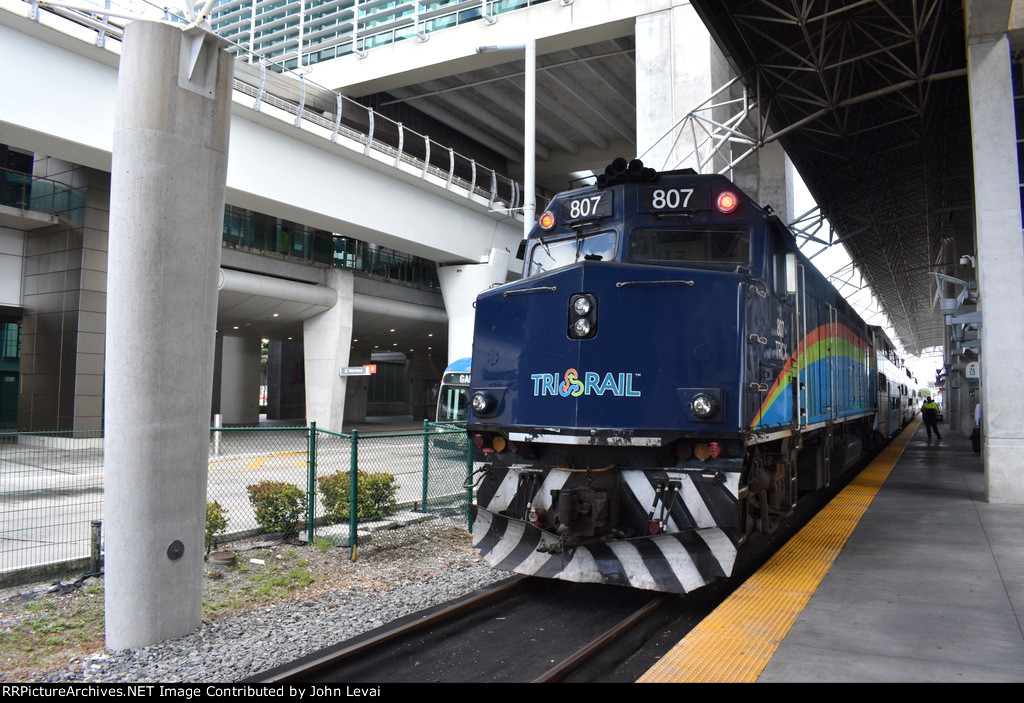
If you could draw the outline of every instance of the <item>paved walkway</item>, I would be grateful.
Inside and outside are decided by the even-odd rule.
[[[766,682],[1023,682],[1024,674],[1024,506],[986,503],[981,457],[972,452],[969,440],[943,426],[943,439],[929,441],[921,425],[815,593],[757,680]]]

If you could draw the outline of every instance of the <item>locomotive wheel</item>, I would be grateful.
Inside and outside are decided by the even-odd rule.
[[[772,534],[777,528],[781,518],[790,514],[796,500],[796,465],[798,453],[788,442],[783,442],[778,448],[778,452],[764,453],[759,447],[753,450],[747,488],[751,498],[747,502],[746,528],[748,533],[755,531],[765,534]]]
[[[755,449],[752,457],[748,477],[747,490],[750,497],[746,502],[746,509],[747,533],[759,532],[763,534],[771,534],[774,530],[776,521],[773,517],[771,507],[774,497],[775,490],[772,490],[776,483],[771,472],[765,467],[766,461],[760,449]]]
[[[759,530],[762,534],[770,534],[775,531],[776,521],[772,519],[771,512],[769,507],[768,494],[767,490],[762,490],[759,494],[760,515],[758,520]]]

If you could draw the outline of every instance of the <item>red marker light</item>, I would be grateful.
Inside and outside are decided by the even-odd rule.
[[[542,214],[539,220],[539,225],[542,229],[547,230],[552,229],[555,225],[555,218],[554,214],[549,211]]]
[[[728,191],[723,191],[718,197],[716,203],[717,209],[724,214],[729,214],[736,210],[739,204],[739,198],[735,193]]]

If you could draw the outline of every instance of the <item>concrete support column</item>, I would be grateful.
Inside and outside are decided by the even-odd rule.
[[[732,179],[740,188],[762,206],[770,206],[785,224],[789,224],[797,216],[803,214],[795,212],[795,185],[796,177],[795,168],[780,143],[776,141],[766,144],[749,156],[734,169]]]
[[[725,153],[701,169],[694,153],[695,146],[691,130],[677,126],[680,120],[710,97],[733,77],[731,68],[690,3],[683,0],[672,0],[671,8],[636,17],[636,36],[637,145],[645,164],[660,170],[691,167],[707,173],[719,172],[733,155]],[[730,175],[740,188],[762,205],[769,205],[788,224],[798,213],[794,213],[794,170],[780,143],[773,142],[759,149],[743,161]],[[702,112],[706,117],[723,120],[731,115],[724,114],[725,108],[717,108],[711,112]],[[731,94],[718,97],[715,102],[739,98],[742,92],[734,85]],[[745,124],[754,130],[757,118],[755,113]]]
[[[690,3],[683,0],[672,0],[671,8],[636,17],[636,64],[637,150],[646,165],[661,170],[690,167],[697,168],[696,160],[686,158],[694,146],[688,131],[672,131],[674,125],[689,112],[708,98],[731,77],[728,64]]]
[[[988,499],[992,502],[1024,504],[1024,408],[1020,401],[1020,353],[1024,346],[1024,285],[1024,252],[1016,159],[1006,157],[1017,152],[1011,74],[1011,47],[1006,33],[1008,4],[970,0],[965,4],[968,24],[968,64],[974,163],[976,225],[978,252],[979,307],[982,313],[981,336],[982,393],[985,472],[988,480]]]
[[[346,392],[344,414],[345,422],[353,424],[365,422],[367,415],[369,388],[371,380],[371,376],[353,376],[348,378]],[[360,366],[367,365],[372,363],[370,350],[363,350],[357,351],[353,349],[350,354],[348,366]]]
[[[980,401],[980,388],[977,381],[966,378],[963,371],[959,370],[950,373],[947,377],[947,392],[947,398],[948,410],[946,417],[951,431],[955,431],[965,436],[969,436],[974,426],[974,412],[976,404]]]
[[[332,308],[303,322],[303,337],[306,399],[306,417],[308,421],[317,423],[318,428],[338,432],[342,431],[343,426],[347,379],[340,375],[341,368],[348,366],[352,340],[354,281],[352,272],[332,268],[325,273],[325,284],[337,291],[337,300]]]
[[[268,352],[268,402],[267,417],[272,420],[296,420],[296,424],[300,425],[304,423],[305,414],[305,390],[302,345],[301,341],[287,340],[283,341],[271,340]]]
[[[220,409],[223,424],[229,424],[253,426],[259,424],[259,390],[261,379],[261,340],[227,336],[223,336],[222,341],[221,371],[220,378]]]
[[[475,314],[475,302],[478,295],[493,285],[505,283],[511,254],[505,250],[491,249],[488,263],[448,265],[438,267],[438,274],[445,306],[448,316],[449,331],[448,338],[448,363],[471,355]]]
[[[206,488],[218,279],[225,194],[233,61],[213,35],[137,20],[126,26],[121,53],[112,159],[105,384],[105,576],[106,644],[113,650],[143,646],[192,632],[201,622]]]

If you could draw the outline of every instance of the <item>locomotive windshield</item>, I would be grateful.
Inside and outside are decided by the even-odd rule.
[[[748,228],[733,226],[708,226],[703,227],[669,228],[640,228],[632,230],[629,240],[629,256],[633,261],[667,262],[735,266],[749,264],[750,236]]]
[[[531,253],[528,271],[530,276],[584,260],[598,260],[609,261],[615,259],[616,247],[616,232],[609,231],[586,236],[550,242],[539,241],[535,244]]]

